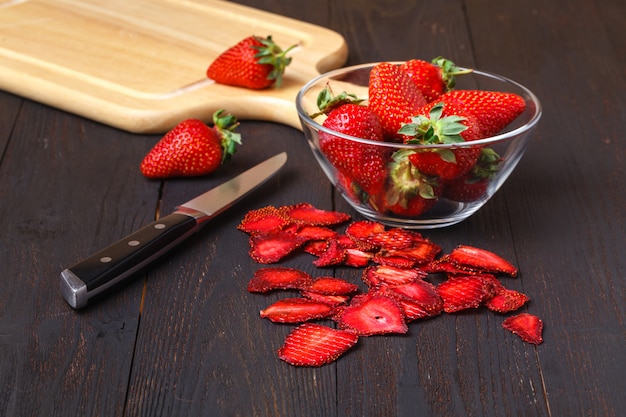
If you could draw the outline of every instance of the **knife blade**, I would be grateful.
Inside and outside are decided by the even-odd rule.
[[[116,289],[135,273],[179,244],[198,230],[204,224],[227,209],[276,173],[286,163],[287,155],[283,152],[264,161],[226,182],[177,207],[174,212],[143,227],[73,266],[62,271],[60,277],[61,294],[67,303],[74,309],[86,307],[94,297],[102,297]]]

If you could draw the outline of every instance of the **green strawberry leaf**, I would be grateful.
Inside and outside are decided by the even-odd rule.
[[[221,163],[227,162],[236,151],[236,146],[241,144],[241,135],[234,131],[239,125],[239,124],[235,116],[229,114],[223,115],[225,109],[219,109],[213,115],[213,120],[214,126],[220,136],[220,141],[222,149],[222,158]]]

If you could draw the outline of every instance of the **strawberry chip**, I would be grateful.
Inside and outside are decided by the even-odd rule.
[[[307,289],[309,291],[329,295],[348,295],[357,292],[359,288],[357,285],[340,278],[330,277],[321,277],[313,280],[311,284]]]
[[[329,241],[327,249],[320,255],[318,259],[313,262],[314,265],[318,267],[324,267],[338,265],[343,263],[346,258],[346,252],[344,248],[334,239]]]
[[[521,314],[509,317],[503,321],[502,326],[506,329],[519,336],[523,340],[528,343],[538,345],[543,342],[542,334],[543,326],[543,322],[537,316],[527,313],[519,313]]]
[[[366,220],[362,220],[360,221],[356,221],[347,226],[345,232],[348,235],[358,240],[364,240],[373,235],[384,232],[385,228],[384,224],[377,222]]]
[[[297,327],[288,335],[283,344],[277,352],[280,359],[292,365],[301,366],[318,367],[328,363],[332,362],[356,344],[358,340],[358,335],[352,332],[333,328],[313,323],[306,323]]]
[[[326,226],[339,224],[349,220],[350,216],[344,213],[319,209],[308,203],[301,203],[295,205],[282,207],[283,211],[288,218],[298,223],[316,226]]]
[[[307,273],[298,269],[283,267],[270,267],[257,270],[248,284],[247,288],[249,292],[258,293],[263,293],[279,289],[304,289],[309,287],[313,281],[311,276]]]
[[[351,297],[348,295],[333,295],[323,294],[307,290],[303,290],[299,292],[303,297],[307,298],[328,304],[334,307],[343,304],[347,303]]]
[[[273,322],[284,323],[302,323],[310,320],[323,318],[329,316],[333,309],[332,305],[311,299],[305,298],[288,298],[277,301],[266,308],[260,311],[260,317],[268,319]]]
[[[406,269],[388,265],[369,266],[363,271],[362,280],[367,284],[369,288],[374,288],[382,285],[393,286],[405,284],[423,279],[426,275],[426,273],[418,269]]]
[[[266,264],[276,263],[290,254],[303,245],[307,240],[294,234],[283,232],[274,232],[272,233],[252,235],[249,240],[250,246],[249,254],[256,262]]]
[[[494,253],[487,250],[465,245],[460,245],[450,253],[449,258],[452,263],[460,267],[464,267],[486,272],[503,273],[512,276],[517,276],[517,268],[505,259]]]
[[[353,297],[351,304],[345,307],[339,309],[334,318],[341,328],[351,330],[362,336],[368,336],[380,334],[395,333],[406,333],[408,329],[402,309],[398,303],[392,298],[384,295],[379,295],[369,293]]]
[[[279,209],[273,206],[265,206],[267,207],[249,211],[238,226],[238,229],[249,234],[264,234],[280,230],[287,226],[290,222]]]
[[[503,288],[492,297],[485,302],[486,307],[490,310],[500,313],[506,313],[518,310],[520,308],[529,301],[529,298],[526,294],[510,289]]]
[[[442,283],[438,286],[438,291],[444,302],[443,308],[446,313],[453,313],[472,308],[477,308],[487,299],[493,296],[493,286],[479,276],[468,275],[450,278]]]

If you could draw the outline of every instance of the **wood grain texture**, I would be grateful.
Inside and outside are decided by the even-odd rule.
[[[245,120],[240,125],[244,143],[231,162],[209,177],[149,182],[138,173],[138,163],[160,135],[134,135],[0,91],[0,325],[0,416],[326,416],[565,416],[620,417],[626,408],[625,258],[622,254],[626,233],[626,144],[621,134],[626,114],[623,71],[625,35],[618,29],[626,16],[626,6],[619,0],[596,2],[573,0],[565,9],[559,1],[444,0],[436,2],[366,1],[241,0],[241,4],[323,26],[342,35],[349,47],[348,63],[447,56],[457,63],[503,74],[528,86],[543,102],[544,116],[523,159],[508,181],[484,208],[458,226],[423,233],[448,252],[461,242],[493,250],[511,260],[521,269],[518,278],[504,278],[506,286],[527,293],[532,301],[523,310],[539,315],[545,323],[543,345],[532,346],[500,328],[504,316],[481,309],[412,323],[406,335],[365,338],[338,361],[318,369],[295,368],[277,359],[276,351],[292,327],[260,319],[258,311],[285,294],[247,294],[245,285],[259,265],[249,259],[247,236],[235,228],[249,209],[308,201],[322,208],[342,210],[360,218],[331,188],[299,130],[282,124]],[[82,312],[72,311],[58,295],[59,271],[194,196],[280,151],[288,151],[289,162],[283,171],[169,255],[137,276],[136,282]],[[360,270],[351,268],[316,269],[310,255],[298,254],[280,263],[317,275],[331,274],[360,284]]]
[[[145,133],[164,132],[185,118],[194,117],[209,121],[216,110],[226,108],[240,117],[281,122],[296,127],[300,126],[293,104],[298,90],[309,80],[318,74],[340,66],[346,61],[346,43],[340,35],[325,28],[233,3],[216,0],[189,0],[182,2],[166,0],[150,1],[40,0],[1,3],[0,26],[4,29],[0,47],[0,88],[128,131]],[[205,77],[206,68],[223,51],[251,34],[262,36],[272,35],[276,43],[284,48],[297,45],[290,55],[297,57],[286,70],[282,87],[254,91],[247,89],[217,84]]]

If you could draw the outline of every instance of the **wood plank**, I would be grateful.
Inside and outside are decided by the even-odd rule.
[[[520,166],[503,191],[515,243],[515,251],[521,270],[520,285],[533,299],[527,310],[542,317],[546,323],[545,342],[533,352],[540,364],[542,388],[548,397],[550,415],[620,415],[626,407],[623,397],[615,398],[609,393],[626,390],[623,376],[626,372],[624,349],[624,284],[622,278],[626,262],[620,251],[626,225],[624,210],[626,203],[624,181],[623,142],[618,132],[622,129],[625,112],[623,65],[623,52],[615,47],[624,41],[624,36],[611,36],[610,22],[597,6],[585,1],[564,11],[557,3],[535,2],[531,3],[472,1],[468,5],[477,60],[482,66],[508,74],[528,86],[538,95],[544,106],[544,117]],[[624,19],[626,12],[623,2],[607,1],[601,6]],[[494,38],[486,31],[476,29],[488,26],[501,35]],[[586,29],[579,30],[584,20]]]
[[[142,285],[139,281],[119,295],[83,312],[74,312],[62,299],[59,292],[59,272],[103,245],[119,238],[121,232],[130,230],[153,217],[158,184],[147,183],[137,172],[137,163],[148,142],[140,139],[129,140],[129,135],[25,100],[13,125],[0,170],[0,226],[3,230],[0,245],[0,262],[4,284],[0,296],[0,347],[3,359],[0,363],[0,404],[5,415],[122,415],[135,338],[139,323],[139,307]]]
[[[127,412],[131,415],[196,414],[210,406],[212,415],[308,415],[333,415],[336,401],[333,388],[335,376],[333,366],[310,370],[294,368],[279,360],[275,353],[291,326],[279,326],[259,319],[259,310],[282,295],[265,296],[248,294],[246,286],[254,271],[262,266],[252,261],[247,254],[248,237],[235,228],[247,211],[270,204],[279,205],[309,201],[323,208],[330,208],[330,185],[310,155],[310,151],[300,132],[283,126],[242,121],[241,130],[243,143],[228,166],[207,178],[167,181],[164,190],[162,207],[165,212],[189,197],[220,183],[239,172],[280,151],[287,151],[290,158],[284,168],[263,187],[215,220],[149,274],[141,327],[137,340],[136,355],[130,386]],[[311,256],[301,255],[284,263],[315,273]]]

